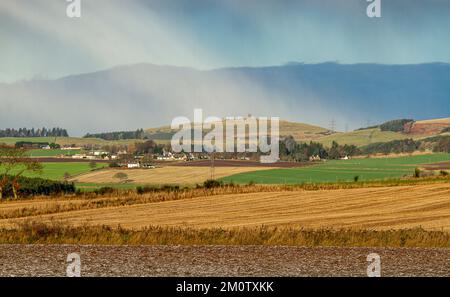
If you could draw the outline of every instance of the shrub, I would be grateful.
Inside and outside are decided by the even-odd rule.
[[[137,186],[136,189],[136,193],[140,195],[145,194],[144,187],[140,186]]]
[[[128,175],[126,173],[122,172],[119,172],[117,173],[112,177],[118,179],[122,181],[126,181],[128,179]]]
[[[180,191],[180,187],[177,185],[164,185],[161,187],[160,187],[148,185],[146,186],[137,186],[136,189],[136,193],[140,195],[147,193],[162,192],[175,192]]]
[[[165,185],[160,189],[167,192],[175,192],[180,190],[180,187],[177,185]]]
[[[223,182],[221,181],[214,180],[210,179],[210,180],[205,181],[203,185],[203,187],[208,189],[221,187],[223,186]]]
[[[421,172],[420,168],[418,168],[416,167],[414,171],[414,176],[415,178],[419,178],[421,176]]]
[[[115,189],[111,187],[102,187],[100,188],[95,190],[94,193],[98,195],[112,194],[112,193],[116,192],[116,189]]]
[[[358,182],[359,180],[359,176],[358,175],[354,177],[354,182]]]
[[[434,146],[433,149],[434,152],[446,152],[450,153],[450,137],[446,136],[441,136],[443,137],[437,137],[437,141]]]
[[[61,147],[61,145],[54,143],[50,143],[49,145],[51,149],[60,149]]]
[[[441,170],[440,173],[441,176],[448,176],[449,173],[447,171]]]
[[[46,179],[38,178],[19,177],[18,180],[20,187],[18,194],[21,197],[27,197],[41,195],[73,194],[76,191],[74,183],[55,181]],[[9,176],[8,181],[6,185],[3,190],[3,197],[9,198],[14,196],[11,183],[14,178]],[[4,175],[0,175],[0,179],[2,179]]]

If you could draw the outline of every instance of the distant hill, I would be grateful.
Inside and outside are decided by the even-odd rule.
[[[350,144],[358,146],[364,146],[373,143],[386,142],[411,138],[416,139],[421,139],[433,136],[450,134],[450,132],[441,133],[442,129],[434,129],[435,125],[450,127],[450,119],[437,119],[418,121],[414,123],[422,127],[431,127],[426,133],[407,133],[388,131],[383,131],[378,127],[357,130],[345,133],[340,132],[334,133],[327,129],[317,126],[302,123],[298,123],[280,120],[280,136],[285,137],[291,135],[298,141],[303,142],[315,141],[323,144],[329,147],[334,140],[340,144]],[[168,142],[176,131],[171,130],[169,126],[153,128],[145,130],[147,136],[151,139],[162,142]]]
[[[410,125],[405,132],[409,135],[415,135],[426,136],[424,135],[430,136],[442,133],[446,129],[450,127],[450,118],[441,118],[443,119],[439,119],[427,120],[417,121]]]
[[[410,123],[406,123],[403,132],[383,131],[378,127],[370,127],[366,129],[361,129],[346,133],[339,133],[328,136],[322,137],[318,140],[320,142],[327,146],[331,145],[332,141],[335,141],[341,144],[353,144],[359,146],[363,146],[372,143],[381,142],[385,142],[410,138],[415,139],[424,139],[432,136],[445,135],[449,135],[450,131],[446,130],[450,128],[450,118],[442,118],[438,119],[433,119],[417,121],[414,121]]]
[[[325,128],[309,124],[292,122],[283,120],[280,121],[280,137],[293,136],[298,142],[308,142],[313,141],[321,143],[329,147],[333,141],[343,144],[352,144],[358,146],[364,146],[373,143],[384,142],[412,138],[416,140],[428,138],[432,136],[445,135],[450,135],[450,131],[446,132],[441,132],[446,128],[450,127],[450,118],[443,118],[418,121],[413,123],[414,132],[401,132],[383,131],[378,127],[373,127],[365,129],[361,129],[345,133],[339,132],[332,132]],[[144,139],[106,140],[98,138],[93,138],[57,137],[55,142],[61,145],[70,145],[81,146],[89,144],[96,145],[116,145],[120,144],[124,145],[144,141]],[[150,128],[143,131],[145,139],[152,139],[159,143],[169,143],[172,137],[177,131],[170,128],[170,126],[161,126],[163,127]],[[0,138],[0,143],[10,144],[14,144],[19,141],[50,142],[55,141],[55,138],[43,137],[27,138]]]
[[[247,114],[258,116],[277,116],[291,121],[309,123],[328,128],[334,118],[337,130],[344,130],[347,124],[351,130],[360,127],[367,123],[381,123],[388,120],[402,118],[413,118],[417,120],[448,117],[450,113],[449,95],[450,91],[450,64],[437,63],[412,65],[392,65],[362,64],[346,65],[334,63],[310,64],[292,63],[288,65],[252,68],[248,67],[227,68],[203,71],[187,68],[142,64],[118,67],[98,72],[70,76],[54,80],[39,80],[19,82],[11,84],[0,84],[0,96],[2,103],[0,114],[3,127],[44,126],[65,126],[71,135],[81,136],[88,132],[92,133],[108,131],[130,131],[144,126],[153,127],[168,125],[174,117],[181,116],[193,117],[193,108],[203,108],[206,114],[220,117]]]
[[[382,131],[378,128],[374,128],[372,129],[359,130],[346,133],[339,133],[332,135],[323,137],[317,140],[319,142],[329,147],[334,140],[340,144],[349,144],[359,146],[363,146],[367,145],[371,143],[382,142],[387,142],[395,140],[399,140],[404,139],[412,137],[398,132],[386,131]]]
[[[316,140],[322,137],[332,134],[329,130],[321,127],[302,123],[288,122],[290,121],[280,120],[280,137],[285,137],[290,135],[299,140],[305,141]],[[162,126],[164,127],[152,128],[145,130],[146,135],[149,139],[158,140],[170,140],[177,130],[173,130],[168,126]]]

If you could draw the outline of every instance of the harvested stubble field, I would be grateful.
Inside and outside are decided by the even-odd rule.
[[[220,228],[270,226],[293,226],[312,229],[325,228],[343,228],[385,230],[419,227],[429,230],[450,230],[450,183],[444,181],[439,183],[402,186],[307,191],[293,188],[289,191],[247,192],[239,193],[239,189],[233,194],[203,195],[201,190],[195,194],[184,194],[179,197],[162,197],[156,198],[152,196],[103,198],[83,200],[65,200],[53,202],[40,202],[43,209],[39,210],[39,203],[29,204],[35,202],[5,202],[0,205],[0,210],[4,219],[0,220],[0,226],[7,227],[26,219],[48,222],[53,220],[70,222],[71,225],[105,225],[115,227],[119,225],[125,228],[138,229],[150,226],[163,226],[205,228],[216,227]],[[29,212],[22,215],[14,215],[25,205]],[[52,207],[44,203],[54,203]]]
[[[342,183],[318,184],[286,185],[249,185],[243,186],[227,185],[217,188],[190,188],[186,187],[182,189],[159,189],[156,187],[144,194],[137,194],[134,189],[117,189],[113,193],[98,195],[92,192],[82,192],[76,196],[56,197],[43,196],[24,200],[9,200],[0,201],[0,219],[4,219],[21,218],[49,214],[79,210],[95,209],[109,207],[116,207],[167,201],[171,201],[194,198],[224,195],[230,195],[252,193],[288,192],[348,189],[403,186],[424,185],[444,183],[450,180],[445,177],[438,178],[434,177],[432,178],[410,179],[404,179],[385,181],[381,181]]]
[[[121,181],[114,177],[119,172],[126,173],[129,181],[138,184],[191,184],[202,183],[206,180],[211,178],[211,169],[208,167],[188,167],[169,166],[152,169],[133,169],[131,170],[115,169],[104,170],[92,172],[76,177],[74,180],[81,183],[111,183],[118,182]],[[234,167],[216,167],[214,171],[214,178],[220,178],[235,174],[271,169],[264,167],[247,167],[238,166]]]

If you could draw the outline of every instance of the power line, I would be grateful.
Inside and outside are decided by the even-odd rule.
[[[336,122],[334,118],[333,117],[330,123],[330,131],[333,133],[335,133]]]

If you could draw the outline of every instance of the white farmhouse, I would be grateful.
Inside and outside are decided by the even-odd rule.
[[[140,168],[140,164],[138,163],[128,163],[127,166],[127,168],[131,169]]]

